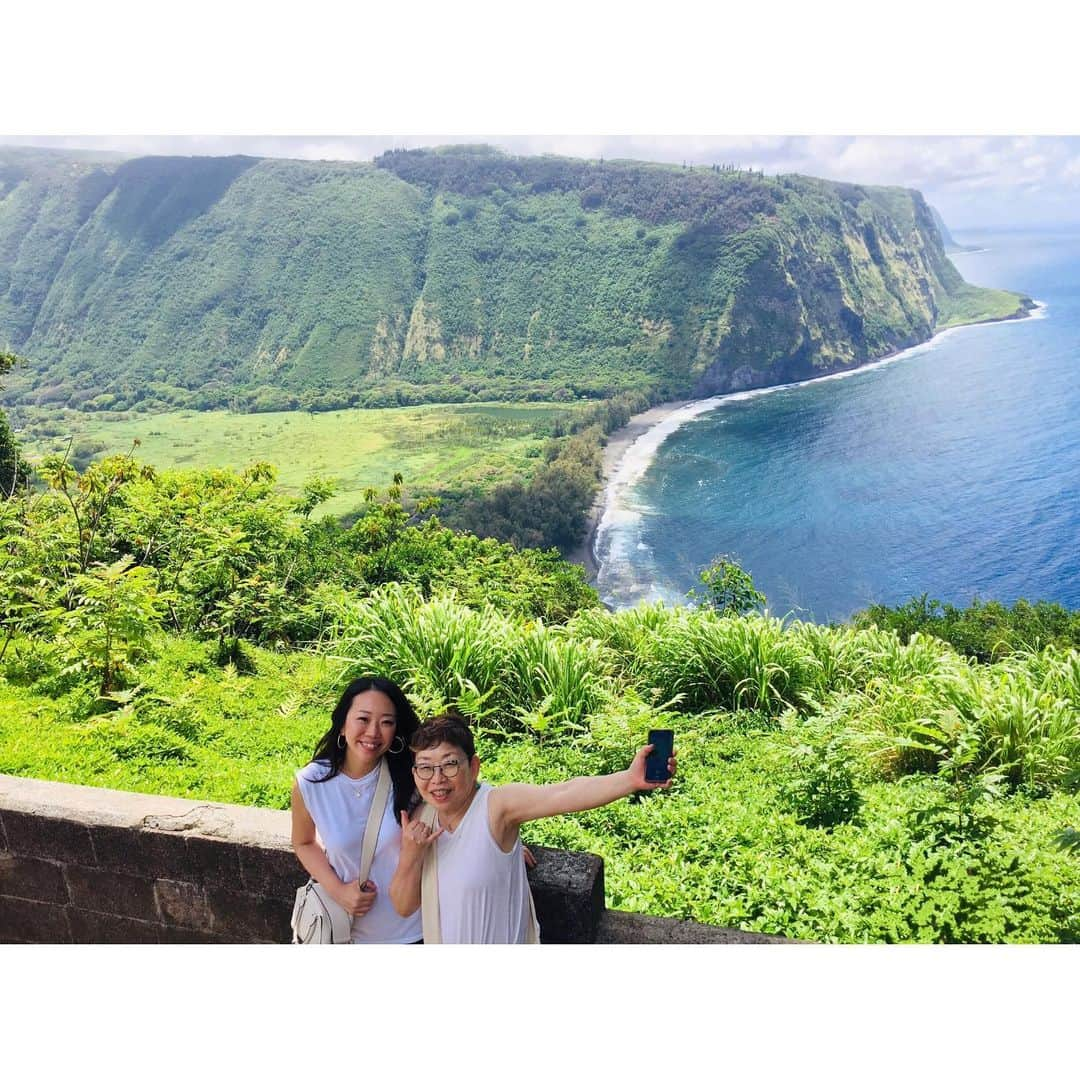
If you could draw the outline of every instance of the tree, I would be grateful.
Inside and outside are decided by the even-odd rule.
[[[149,568],[132,566],[132,556],[126,555],[107,566],[98,564],[76,578],[77,603],[64,617],[59,642],[69,664],[67,670],[91,673],[98,685],[99,698],[105,699],[120,687],[138,659],[145,655],[151,636],[161,626],[160,601],[153,583],[153,573]]]
[[[19,487],[23,485],[28,478],[30,470],[28,465],[22,457],[6,415],[0,410],[0,499],[9,499]],[[0,376],[9,371],[20,359],[15,353],[0,349]]]
[[[38,471],[51,489],[61,494],[70,510],[75,525],[78,548],[78,571],[84,574],[94,558],[95,542],[116,496],[121,487],[139,476],[152,475],[152,467],[138,465],[132,456],[141,442],[135,438],[131,451],[124,455],[115,455],[93,464],[81,475],[69,459],[71,445],[65,455],[49,454],[41,461]]]
[[[698,576],[705,588],[701,590],[693,589],[688,595],[695,598],[704,592],[703,601],[723,614],[742,615],[765,605],[766,597],[755,588],[751,575],[734,559],[725,555],[716,556]]]

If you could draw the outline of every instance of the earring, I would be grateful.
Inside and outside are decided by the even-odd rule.
[[[396,735],[388,751],[390,754],[400,754],[406,749],[406,743],[402,736]],[[400,742],[400,746],[395,751],[394,744]]]
[[[342,733],[338,735],[336,744],[339,749],[345,749],[346,745],[346,741]]]

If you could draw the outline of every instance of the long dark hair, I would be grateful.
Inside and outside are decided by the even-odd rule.
[[[321,782],[331,779],[342,770],[347,750],[338,746],[338,738],[342,731],[347,714],[356,695],[375,689],[390,699],[394,707],[396,725],[395,741],[399,735],[405,744],[401,753],[387,753],[385,757],[389,767],[394,791],[394,804],[395,816],[408,809],[415,793],[415,784],[411,768],[412,758],[409,744],[419,725],[416,712],[401,689],[393,682],[382,677],[366,676],[354,680],[348,684],[331,715],[331,726],[316,746],[311,760],[329,765],[328,771],[313,782]]]

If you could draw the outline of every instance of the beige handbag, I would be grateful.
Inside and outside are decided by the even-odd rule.
[[[442,944],[438,891],[437,856],[437,841],[428,847],[422,870],[421,885],[421,907],[424,944]],[[529,922],[526,939],[526,944],[539,944],[538,924],[531,890],[526,882],[526,890],[529,906]],[[437,813],[432,806],[425,804],[419,820],[435,832],[439,827]]]
[[[312,878],[297,890],[291,921],[294,944],[351,944],[352,917],[332,898],[324,887]],[[368,877],[391,786],[389,766],[383,758],[379,764],[379,773],[371,808],[364,831],[358,880],[363,883]]]

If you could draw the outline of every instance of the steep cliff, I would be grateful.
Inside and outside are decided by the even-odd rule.
[[[967,286],[947,260],[931,211],[918,192],[710,169],[553,158],[516,158],[481,146],[389,153],[372,164],[232,158],[138,158],[0,149],[0,340],[31,361],[10,376],[9,396],[22,401],[117,409],[161,404],[261,408],[493,397],[603,395],[623,388],[657,386],[674,396],[769,384],[856,365],[926,338],[940,325],[1022,313],[1023,297]]]

